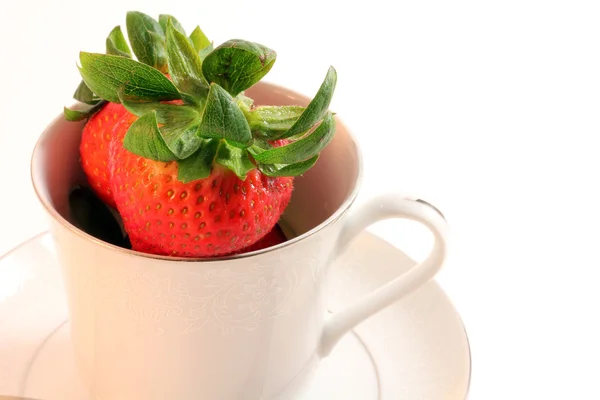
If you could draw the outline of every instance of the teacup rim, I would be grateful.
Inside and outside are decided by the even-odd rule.
[[[246,253],[214,257],[186,257],[151,254],[125,248],[108,243],[93,236],[74,225],[61,215],[41,194],[34,175],[36,155],[46,132],[65,117],[61,112],[46,126],[38,138],[31,154],[30,165],[30,177],[35,194],[48,215],[72,233],[82,237],[101,247],[112,251],[116,251],[128,256],[180,263],[200,262],[207,263],[231,261],[264,255],[268,253],[281,251],[313,236],[340,219],[350,208],[355,202],[362,185],[363,173],[363,157],[355,136],[338,115],[334,118],[343,124],[356,152],[357,176],[352,191],[338,208],[326,219],[316,226],[304,233],[277,245]],[[277,90],[291,96],[309,99],[305,95],[292,89],[270,82],[259,82],[254,87],[259,86],[269,90]]]

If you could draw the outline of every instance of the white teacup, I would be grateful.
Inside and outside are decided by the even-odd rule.
[[[142,254],[105,243],[80,230],[70,223],[68,194],[74,185],[85,180],[79,165],[78,148],[83,124],[68,122],[60,115],[43,133],[33,153],[32,166],[33,183],[40,200],[48,212],[65,283],[76,361],[84,381],[96,400],[217,400],[294,399],[306,388],[319,362],[352,327],[429,281],[442,266],[446,251],[446,223],[437,210],[424,202],[393,195],[381,196],[358,209],[351,209],[361,182],[361,160],[356,143],[343,123],[338,120],[336,136],[313,169],[296,180],[293,198],[284,216],[285,224],[293,230],[295,237],[285,243],[262,251],[214,260],[192,260]],[[328,317],[326,310],[328,268],[355,236],[372,223],[387,218],[407,218],[421,222],[432,231],[435,241],[431,254],[411,270],[342,311]],[[306,97],[274,85],[259,83],[247,92],[259,104],[308,104]]]

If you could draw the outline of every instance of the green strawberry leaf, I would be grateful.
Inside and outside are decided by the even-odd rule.
[[[199,117],[194,119],[182,120],[172,119],[166,121],[164,125],[160,127],[160,132],[165,143],[172,153],[179,159],[184,159],[192,155],[200,146],[203,140],[197,134],[199,129],[200,121]]]
[[[67,121],[71,121],[73,122],[85,120],[88,116],[89,115],[87,111],[74,110],[64,107],[64,112],[65,118]]]
[[[305,137],[289,144],[279,147],[270,149],[259,153],[253,154],[254,158],[261,164],[294,164],[308,159],[313,157],[326,147],[333,138],[335,131],[335,119],[329,111],[318,127],[311,133]]]
[[[200,115],[193,107],[182,105],[169,104],[158,102],[142,101],[127,99],[121,92],[119,97],[121,102],[128,111],[135,115],[143,117],[153,113],[156,123],[161,125],[158,129],[163,142],[174,156],[179,159],[184,159],[188,157],[197,150],[203,140],[197,136],[200,123]],[[137,153],[139,156],[144,154]]]
[[[95,113],[99,111],[107,102],[103,100],[92,106],[82,110],[78,110],[70,109],[64,106],[64,115],[66,120],[71,121],[81,121],[86,119],[90,117]]]
[[[164,39],[164,33],[160,25],[156,20],[149,16],[140,12],[131,11],[127,13],[126,21],[128,36],[134,53],[139,61],[152,67],[156,68],[162,72],[166,72],[167,68],[167,60]]]
[[[241,180],[245,180],[248,173],[256,167],[252,162],[248,154],[247,150],[236,147],[229,144],[225,141],[222,141],[219,147],[215,161],[219,164],[226,167],[235,173]]]
[[[157,123],[163,125],[159,127],[160,133],[164,142],[171,152],[179,159],[184,159],[188,157],[197,150],[203,140],[197,136],[200,123],[200,114],[192,107],[184,105],[167,104],[159,102],[153,102],[133,100],[127,98],[120,92],[120,100],[126,109],[135,115],[142,116],[151,112],[155,113]]]
[[[251,109],[254,103],[254,101],[252,98],[245,96],[242,92],[235,97],[237,103],[240,108],[244,113],[246,115],[251,112]]]
[[[202,74],[202,64],[200,58],[187,37],[176,29],[171,20],[167,22],[166,36],[168,63],[170,75],[176,87],[182,92],[193,95],[196,98],[206,98],[209,90],[208,85]]]
[[[106,40],[106,50],[107,54],[116,55],[131,58],[131,51],[121,31],[120,26],[116,26],[109,34]],[[80,83],[73,96],[78,101],[91,105],[97,104],[101,99],[92,92],[83,80]]]
[[[197,151],[187,158],[182,160],[178,161],[178,178],[181,182],[186,183],[199,179],[207,178],[210,174],[220,141],[216,139],[203,139],[201,144]]]
[[[213,45],[211,41],[207,37],[198,25],[191,34],[189,38],[193,45],[195,50],[199,52],[205,49],[210,48],[209,52],[213,50]]]
[[[123,146],[131,152],[140,156],[156,161],[166,162],[178,159],[170,150],[165,143],[158,127],[155,112],[150,112],[136,120],[129,128],[123,142]]]
[[[256,43],[236,39],[228,41],[219,46],[206,56],[203,63],[203,73],[205,78],[210,82],[216,83],[222,87],[234,96],[252,86],[263,78],[270,70],[276,59],[276,55],[275,51]]]
[[[208,46],[200,50],[199,53],[200,59],[203,61],[214,49],[213,43],[211,42],[212,43]]]
[[[101,99],[94,95],[94,94],[89,88],[84,81],[81,81],[73,95],[74,99],[86,104],[90,105],[94,105],[98,103]]]
[[[106,40],[106,53],[108,54],[130,58],[132,57],[130,48],[121,30],[121,26],[116,26],[110,33]]]
[[[314,166],[318,159],[320,155],[316,155],[311,158],[307,160],[292,164],[286,165],[274,165],[258,164],[259,170],[265,175],[270,177],[293,176],[297,176],[301,175],[307,171]]]
[[[199,133],[201,137],[208,138],[212,138],[225,139],[232,144],[239,147],[248,147],[252,142],[252,135],[247,120],[233,98],[221,87],[217,84],[212,83],[210,87],[203,115]]]
[[[293,126],[286,132],[272,139],[278,139],[287,138],[305,133],[327,113],[335,88],[337,80],[337,71],[332,67],[330,67],[322,84],[316,95],[311,101],[304,112]]]
[[[181,95],[171,81],[158,70],[134,60],[118,56],[80,52],[80,66],[79,70],[87,86],[100,97],[111,102],[119,102],[118,92],[122,91],[127,98],[136,98],[142,100],[170,100],[181,99]]]
[[[170,20],[174,27],[177,31],[184,35],[186,35],[185,30],[178,20],[174,17],[170,15],[166,14],[162,14],[160,15],[159,16],[159,23],[164,33],[165,32],[166,34],[169,20]]]
[[[128,111],[135,115],[140,116],[144,115],[152,111],[156,111],[156,117],[159,124],[167,123],[170,120],[175,120],[179,121],[186,120],[191,120],[195,118],[200,118],[199,113],[192,107],[183,105],[179,105],[150,101],[141,101],[139,100],[126,98],[121,92],[119,95],[119,100]]]
[[[256,156],[254,155],[259,154],[267,150],[274,148],[272,145],[265,140],[264,139],[256,138],[253,143],[248,149],[251,155]]]
[[[248,122],[251,130],[255,136],[267,138],[278,136],[289,130],[298,120],[305,110],[305,107],[295,106],[261,106],[245,113]]]

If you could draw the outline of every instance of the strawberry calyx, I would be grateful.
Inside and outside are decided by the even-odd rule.
[[[179,22],[172,16],[160,15],[158,21],[140,12],[128,12],[126,22],[130,48],[119,26],[113,28],[106,41],[106,54],[81,52],[79,70],[83,79],[73,97],[81,103],[76,109],[65,108],[65,118],[69,120],[86,120],[108,102],[121,103],[128,111],[138,117],[127,132],[123,144],[130,152],[155,161],[178,163],[178,180],[188,182],[208,177],[216,164],[232,170],[243,181],[251,170],[257,168],[266,176],[295,176],[303,174],[315,164],[321,151],[334,139],[335,119],[328,109],[334,92],[337,78],[335,69],[331,66],[317,93],[307,107],[291,106],[254,106],[253,101],[243,93],[259,81],[269,72],[276,60],[276,52],[260,44],[238,39],[227,41],[215,48],[198,26],[188,37]],[[285,139],[285,145],[273,146],[273,142]],[[131,48],[137,59],[133,60]]]

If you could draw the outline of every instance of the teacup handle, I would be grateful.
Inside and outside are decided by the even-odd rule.
[[[320,353],[322,357],[327,356],[342,337],[350,330],[358,324],[428,282],[440,269],[445,259],[447,248],[447,225],[443,216],[436,208],[421,200],[407,198],[396,195],[383,195],[370,201],[352,213],[342,230],[338,243],[338,254],[342,253],[349,243],[360,233],[369,226],[381,220],[393,218],[404,218],[417,221],[426,226],[434,235],[434,245],[429,255],[421,262],[402,275],[365,296],[341,311],[335,313],[326,321],[320,347]]]

